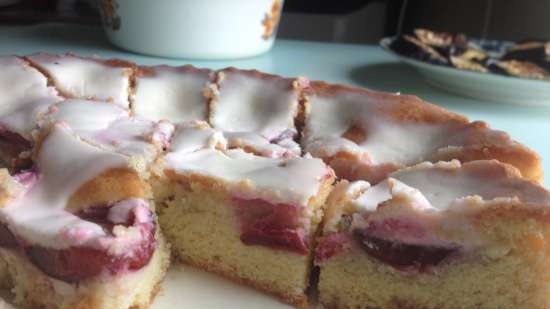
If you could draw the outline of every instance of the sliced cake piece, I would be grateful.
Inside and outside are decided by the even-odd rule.
[[[24,167],[30,163],[27,155],[32,144],[31,131],[35,128],[38,115],[47,109],[49,105],[61,100],[54,88],[48,86],[46,77],[22,59],[14,56],[5,56],[0,58],[0,90],[2,94],[0,98],[0,167],[7,167],[14,171]]]
[[[9,177],[2,171],[0,188],[0,257],[7,269],[0,281],[10,283],[15,296],[15,303],[26,307],[57,308],[143,308],[149,305],[166,270],[169,260],[169,252],[159,232],[155,217],[149,186],[138,176],[141,172],[129,167],[129,157],[91,145],[74,134],[67,126],[58,124],[39,142],[35,157],[36,166],[32,169]]]
[[[473,161],[462,165],[457,161],[446,163],[425,163],[393,173],[386,179],[372,187],[365,181],[351,182],[343,181],[337,185],[329,199],[322,236],[316,250],[316,264],[320,266],[319,290],[321,303],[327,308],[370,308],[507,309],[523,308],[544,309],[550,305],[550,249],[548,243],[550,236],[550,193],[535,182],[522,178],[517,168],[494,161]]]
[[[304,151],[321,158],[333,168],[338,176],[350,180],[362,179],[374,183],[383,179],[392,171],[421,162],[457,159],[463,162],[484,159],[494,159],[511,164],[518,168],[523,176],[538,181],[542,181],[542,171],[539,157],[535,152],[512,140],[506,133],[490,129],[484,122],[470,122],[465,118],[412,96],[384,93],[338,85],[331,85],[320,82],[313,82],[307,92],[306,113],[306,121],[302,141]]]
[[[239,149],[224,149],[228,142],[218,133],[209,127],[202,130],[179,126],[174,136],[171,147],[160,168],[165,180],[157,186],[156,198],[163,201],[158,204],[159,220],[176,256],[183,262],[217,273],[241,283],[249,285],[276,296],[289,303],[302,307],[307,305],[307,297],[305,292],[308,287],[312,253],[317,227],[321,219],[323,203],[331,188],[334,173],[318,158],[270,158],[258,156]]]
[[[301,97],[301,90],[306,86],[306,81],[301,78],[293,79],[267,74],[252,70],[241,70],[234,68],[229,68],[217,72],[215,84],[211,87],[210,122],[214,128],[234,134],[244,144],[256,143],[259,138],[264,139],[266,143],[271,143],[280,145],[296,155],[300,155],[300,147],[293,141],[297,136],[297,130],[295,125],[299,112],[299,101]]]
[[[34,66],[48,77],[60,93],[67,98],[92,99],[112,102],[126,108],[129,107],[130,90],[134,72],[134,64],[125,60],[115,59],[110,59],[106,60],[94,57],[83,57],[70,54],[59,55],[42,53],[27,56],[26,58]]]
[[[163,65],[149,67],[143,66],[139,66],[136,76],[136,81],[133,98],[132,107],[134,114],[140,117],[156,121],[163,120],[167,120],[175,122],[183,122],[195,120],[207,120],[208,108],[207,88],[212,78],[213,72],[208,69],[199,69],[189,65],[178,67],[172,67]]]

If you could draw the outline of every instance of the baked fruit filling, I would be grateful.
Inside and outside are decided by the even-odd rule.
[[[152,259],[159,246],[157,238],[157,226],[148,195],[147,186],[137,175],[138,171],[128,168],[129,158],[119,153],[95,146],[82,139],[65,123],[51,124],[49,132],[38,142],[39,148],[33,152],[34,165],[32,169],[10,176],[5,171],[1,173],[0,208],[0,246],[22,256],[45,275],[69,283],[85,282],[104,275],[110,278],[119,278],[128,273],[143,269]],[[83,166],[81,162],[93,162],[96,164]],[[123,187],[118,183],[122,180],[126,180]],[[59,149],[66,149],[59,155]]]
[[[13,233],[5,223],[0,223],[0,246],[23,251],[34,265],[51,277],[68,282],[78,282],[98,275],[107,270],[111,275],[115,275],[130,271],[138,270],[147,265],[153,254],[156,247],[156,241],[155,237],[156,225],[148,201],[141,199],[127,199],[112,204],[85,208],[74,214],[76,217],[100,227],[104,235],[89,237],[95,233],[83,227],[74,227],[68,226],[60,231],[62,239],[71,244],[60,248],[47,247],[33,242]],[[35,172],[27,171],[12,177],[17,181],[27,190],[31,190],[39,177]]]
[[[435,244],[417,244],[399,240],[399,236],[395,237],[386,237],[377,235],[376,228],[368,228],[361,230],[356,230],[353,234],[360,244],[362,249],[371,256],[379,260],[396,268],[405,269],[417,269],[421,271],[430,267],[436,266],[446,259],[459,251],[459,246],[454,246],[450,244],[446,246]],[[414,234],[414,229],[410,231]]]
[[[373,186],[364,181],[349,182],[343,181],[336,185],[327,204],[322,235],[318,241],[315,263],[320,267],[319,298],[321,304],[330,308],[443,308],[546,308],[548,303],[546,294],[550,286],[547,281],[548,249],[545,244],[550,235],[547,225],[550,193],[535,182],[523,178],[515,167],[493,160],[488,161],[424,163],[392,173],[384,180]]]
[[[309,253],[309,236],[301,215],[305,208],[297,205],[280,203],[276,204],[260,199],[251,199],[233,198],[241,225],[241,234],[240,238],[243,243],[247,245],[260,245],[278,249],[286,250],[305,255]]]
[[[381,227],[375,224],[363,229],[356,229],[349,233],[332,233],[324,236],[317,245],[315,259],[317,263],[322,263],[334,256],[345,251],[353,242],[359,246],[367,255],[393,267],[397,269],[409,272],[414,271],[428,271],[443,262],[449,259],[460,255],[461,246],[450,242],[435,241],[432,243],[425,241],[411,241],[410,236],[418,232],[415,227],[404,227],[407,225],[402,223],[396,223],[402,225],[399,232],[392,230],[392,235],[387,235],[387,227]],[[390,226],[396,224],[395,220],[391,220]],[[428,236],[421,232],[423,237]],[[400,235],[401,232],[408,234]]]
[[[100,275],[104,271],[108,271],[111,275],[115,275],[130,271],[138,270],[148,264],[156,247],[155,233],[156,225],[153,219],[153,215],[145,201],[141,200],[126,200],[107,207],[96,207],[87,209],[77,214],[82,219],[100,225],[106,233],[105,237],[96,240],[97,244],[93,246],[76,246],[65,249],[54,249],[37,246],[31,246],[24,249],[32,262],[45,273],[55,278],[68,282],[76,282]],[[76,231],[72,233],[86,233],[86,231]],[[71,237],[78,237],[78,235],[71,235]],[[132,235],[126,239],[127,235]]]
[[[496,161],[478,161],[461,165],[456,160],[450,163],[426,164],[392,173],[389,178],[372,187],[368,183],[360,181],[347,185],[338,185],[332,197],[334,203],[344,203],[339,206],[329,206],[325,235],[320,239],[316,254],[316,263],[323,263],[353,245],[357,246],[370,256],[397,269],[423,271],[428,270],[454,257],[475,253],[479,249],[483,250],[483,245],[473,231],[471,215],[475,210],[475,202],[490,201],[501,198],[506,199],[521,198],[525,200],[542,198],[546,195],[540,188],[524,189],[530,185],[517,180],[509,181],[505,178],[501,181],[494,181],[497,176],[505,177],[519,173],[515,169],[499,165]]]
[[[0,165],[8,168],[13,171],[17,171],[29,168],[32,164],[32,162],[28,156],[24,156],[25,153],[29,153],[32,147],[31,143],[19,134],[11,131],[5,128],[0,125]]]

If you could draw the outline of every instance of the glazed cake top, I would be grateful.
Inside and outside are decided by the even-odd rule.
[[[307,157],[278,158],[261,156],[246,152],[240,148],[228,149],[229,141],[221,131],[212,128],[203,122],[177,126],[170,148],[165,157],[165,169],[174,171],[178,175],[200,175],[214,178],[226,183],[235,195],[245,198],[261,198],[277,203],[293,203],[301,205],[307,205],[310,198],[314,197],[319,191],[323,183],[331,178],[331,172],[321,160]]]
[[[227,140],[222,131],[211,128],[208,123],[201,121],[196,121],[192,122],[177,124],[170,144],[169,153],[173,155],[182,155],[206,148],[216,149],[227,149]]]
[[[487,238],[478,228],[489,214],[489,220],[504,213],[513,216],[522,216],[529,211],[541,215],[545,214],[550,204],[550,192],[536,183],[522,178],[517,169],[494,160],[474,161],[462,164],[456,161],[433,163],[427,162],[392,173],[388,178],[371,187],[366,181],[342,182],[335,187],[325,212],[324,233],[335,233],[344,232],[404,244],[456,249],[469,251],[483,245]]]
[[[0,67],[2,67],[2,74],[0,74],[0,91],[3,95],[0,96],[0,131],[3,128],[16,132],[21,135],[28,137],[30,131],[34,128],[39,114],[47,109],[49,105],[62,99],[57,94],[55,88],[48,86],[47,80],[40,72],[33,68],[25,61],[14,56],[5,56],[0,58]]]
[[[49,87],[47,83],[47,78],[23,60],[14,56],[4,56],[0,58],[0,65],[2,68],[2,73],[0,76],[0,90],[4,95],[0,96],[0,115],[4,115],[24,104],[44,98],[56,97],[57,93],[54,87]]]
[[[526,177],[540,180],[540,169],[531,167],[541,161],[536,154],[515,142],[504,132],[492,130],[483,122],[469,122],[466,118],[450,112],[412,96],[376,92],[339,85],[329,85],[322,82],[312,82],[306,93],[308,115],[306,119],[302,142],[304,151],[330,161],[335,158],[342,157],[360,166],[355,169],[337,170],[339,176],[350,180],[364,179],[374,183],[386,177],[388,173],[403,167],[426,161],[436,162],[442,160],[459,159],[467,161],[496,158],[519,167]]]
[[[272,75],[261,73],[257,71],[245,71],[232,68],[228,68],[217,73],[217,83],[212,93],[213,99],[211,107],[210,121],[213,127],[230,132],[255,132],[270,141],[294,137],[297,132],[294,124],[294,120],[298,113],[298,108],[301,89],[304,87],[304,81],[300,79],[287,79]]]
[[[174,153],[167,153],[165,169],[172,170],[179,175],[201,175],[214,178],[224,182],[237,197],[249,199],[259,198],[275,203],[307,205],[310,199],[316,196],[325,182],[331,178],[331,173],[321,160],[309,157],[284,159],[280,158],[267,158],[247,153],[240,149],[233,149],[224,151],[206,148],[182,156]]]
[[[72,213],[67,208],[69,198],[84,184],[107,170],[115,168],[128,168],[128,158],[118,153],[104,150],[94,146],[82,140],[77,136],[65,125],[57,124],[51,129],[51,133],[43,140],[36,156],[36,171],[25,172],[14,177],[26,189],[0,208],[0,213],[3,222],[7,224],[10,230],[29,244],[34,244],[50,248],[61,249],[73,246],[86,246],[106,249],[124,246],[123,242],[129,245],[141,237],[139,233],[128,233],[115,239],[107,237],[106,233],[100,225],[83,219]]]
[[[477,209],[473,204],[480,205],[497,200],[506,203],[521,203],[539,205],[550,205],[550,192],[539,185],[522,178],[517,170],[510,166],[505,165],[496,161],[475,161],[462,164],[455,160],[450,162],[424,163],[392,173],[389,178],[371,187],[365,182],[360,181],[350,184],[349,193],[360,191],[361,193],[353,198],[352,204],[361,212],[373,212],[386,202],[402,195],[408,196],[410,200],[410,206],[420,211],[437,211]]]
[[[115,104],[106,102],[74,99],[69,99],[51,106],[48,111],[41,117],[39,124],[43,127],[58,122],[65,123],[80,137],[91,143],[108,150],[117,152],[125,155],[141,157],[147,162],[153,162],[167,145],[173,130],[173,125],[167,122],[155,122],[131,116],[129,111]]]
[[[506,134],[490,130],[483,124],[469,123],[466,119],[413,97],[381,93],[315,82],[310,84],[303,78],[289,79],[253,71],[246,71],[230,68],[215,72],[188,66],[173,68],[165,66],[138,67],[130,62],[65,55],[37,54],[25,58],[5,57],[0,59],[0,64],[7,69],[0,74],[0,87],[7,95],[0,97],[0,139],[10,130],[34,142],[35,186],[27,186],[27,181],[18,185],[17,175],[0,190],[1,200],[9,199],[23,187],[24,192],[0,212],[0,216],[12,223],[19,218],[34,223],[47,218],[47,212],[58,213],[70,197],[83,183],[107,170],[131,166],[137,170],[147,170],[152,162],[162,163],[167,177],[205,177],[225,184],[236,197],[264,199],[276,203],[307,204],[334,175],[321,159],[313,158],[307,152],[324,159],[343,150],[373,164],[395,164],[399,167],[430,159],[464,145],[483,145],[489,141],[507,151],[512,142]],[[392,192],[413,192],[416,185],[422,190],[410,195],[435,210],[446,208],[455,195],[478,194],[487,199],[493,198],[487,191],[468,191],[460,181],[447,184],[454,190],[432,187],[411,176],[413,169],[392,175],[392,179],[370,190],[383,192],[366,202],[354,201],[359,208],[368,209],[369,203],[391,197]],[[25,236],[34,238],[55,233],[40,226],[32,227],[23,222]],[[44,204],[44,213],[20,214],[25,209],[26,199],[36,204]],[[71,245],[58,237],[64,237],[61,229],[56,229],[60,234],[50,240],[60,246]],[[69,219],[57,225],[69,224],[82,220],[68,211]],[[501,192],[516,194],[516,186],[503,186]],[[300,104],[306,97],[308,102],[302,111]],[[296,143],[300,137],[305,151]],[[305,120],[304,132],[297,132]],[[474,169],[466,164],[460,170]],[[450,194],[443,199],[439,191]],[[41,134],[29,134],[32,129]],[[440,164],[431,168],[439,171]],[[354,187],[365,186],[363,181]],[[471,189],[482,190],[480,185]],[[523,156],[516,161],[522,164]]]
[[[212,73],[209,69],[198,69],[191,66],[172,67],[161,65],[152,67],[140,67],[137,73],[132,105],[135,115],[156,121],[161,120],[167,120],[175,122],[182,122],[196,120],[207,120],[207,99],[204,94],[207,89]]]
[[[448,136],[453,127],[467,120],[434,106],[428,105],[414,97],[379,93],[367,91],[359,91],[350,88],[326,85],[318,82],[314,82],[308,95],[309,113],[306,125],[303,144],[306,150],[313,153],[323,153],[329,157],[341,151],[356,152],[363,152],[367,154],[370,162],[374,164],[391,163],[395,162],[409,164],[426,159],[433,152],[444,144],[444,138]]]
[[[307,205],[310,198],[316,195],[324,182],[331,178],[331,172],[321,160],[308,157],[301,157],[281,158],[260,156],[255,154],[246,152],[239,148],[230,148],[230,143],[221,131],[212,128],[205,122],[190,123],[178,125],[165,158],[164,169],[174,172],[177,176],[200,176],[212,178],[227,184],[231,192],[240,197],[247,198],[260,198],[277,203],[285,203]]]
[[[133,73],[132,64],[121,60],[103,60],[96,58],[85,58],[69,54],[63,55],[57,55],[41,53],[26,57],[31,62],[51,80],[62,95],[71,98],[90,99],[94,99],[112,102],[126,108],[129,108],[130,84],[130,79]]]
[[[195,151],[204,147],[210,147],[213,145],[221,149],[232,149],[239,148],[251,153],[261,156],[273,158],[290,157],[297,157],[301,155],[301,150],[297,144],[290,140],[286,143],[286,139],[277,143],[271,143],[266,139],[260,135],[252,132],[225,132],[221,130],[212,128],[207,122],[201,121],[195,121],[193,122],[181,123],[177,125],[172,142],[171,150],[178,153]]]

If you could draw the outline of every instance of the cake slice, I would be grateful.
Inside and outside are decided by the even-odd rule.
[[[276,296],[289,303],[301,307],[306,307],[312,253],[317,228],[322,216],[322,206],[331,188],[333,173],[321,160],[309,157],[301,158],[271,158],[258,156],[239,149],[226,149],[227,142],[221,134],[210,128],[199,129],[191,127],[178,126],[169,151],[160,165],[161,181],[155,196],[160,202],[158,206],[159,220],[176,256],[183,262],[220,274],[231,279],[254,287]]]
[[[3,272],[0,281],[10,283],[15,297],[15,303],[25,307],[58,308],[143,308],[149,305],[168,266],[169,253],[156,222],[149,185],[138,175],[142,173],[129,166],[129,157],[94,146],[78,137],[68,126],[55,123],[38,143],[34,158],[36,163],[32,170],[21,172],[10,177],[5,171],[0,173],[0,253],[0,259],[7,270]]]
[[[494,161],[474,161],[460,165],[458,161],[422,164],[390,174],[388,178],[373,186],[364,181],[351,182],[343,181],[337,185],[329,199],[322,236],[316,250],[316,264],[320,266],[319,294],[321,304],[328,308],[365,308],[512,309],[520,308],[545,309],[550,305],[550,259],[548,243],[550,236],[550,193],[535,182],[522,178],[517,168]]]
[[[140,117],[156,121],[163,120],[167,120],[175,122],[183,122],[197,120],[207,120],[208,108],[207,88],[212,78],[213,72],[208,69],[199,69],[189,65],[178,67],[172,67],[163,65],[149,67],[140,66],[137,71],[132,104],[132,110],[134,114]]]
[[[105,60],[94,57],[83,57],[70,54],[59,55],[44,53],[40,53],[25,57],[30,63],[50,79],[51,82],[62,95],[67,98],[88,99],[92,99],[112,102],[126,108],[129,108],[129,102],[130,92],[134,71],[134,64],[127,61],[116,59]]]
[[[302,78],[283,78],[279,76],[262,73],[254,70],[241,70],[234,68],[228,68],[217,72],[215,82],[211,88],[210,114],[209,118],[211,125],[215,128],[234,135],[228,135],[228,140],[237,139],[234,143],[246,146],[257,144],[259,139],[263,139],[267,143],[275,144],[288,149],[286,156],[301,155],[301,149],[295,141],[298,132],[295,123],[299,118],[301,93],[307,82]]]
[[[331,85],[321,82],[312,82],[310,87],[306,92],[306,121],[301,143],[304,151],[322,159],[333,168],[339,177],[350,180],[366,180],[374,184],[383,179],[390,173],[400,168],[426,161],[436,162],[457,159],[463,162],[486,159],[495,159],[512,165],[518,168],[524,177],[538,181],[542,181],[542,171],[539,157],[535,152],[512,140],[506,133],[490,129],[484,122],[470,122],[464,117],[423,101],[413,96],[377,92],[339,85]]]
[[[23,168],[29,164],[28,153],[32,145],[32,139],[31,134],[36,125],[38,115],[47,109],[49,105],[61,100],[55,89],[47,85],[47,79],[40,72],[33,68],[24,60],[15,56],[2,56],[0,60],[1,71],[0,76],[0,90],[2,94],[0,98],[0,167],[10,168],[11,171]]]

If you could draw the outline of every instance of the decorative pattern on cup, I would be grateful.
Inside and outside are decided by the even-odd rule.
[[[275,35],[279,22],[282,10],[282,0],[274,0],[272,5],[270,11],[266,13],[264,19],[262,20],[262,24],[264,28],[264,33],[263,31],[262,37],[265,41],[269,39]]]
[[[114,31],[120,30],[121,24],[121,19],[117,12],[119,5],[116,0],[101,0],[100,5],[101,16],[103,20],[105,27],[109,28]]]

